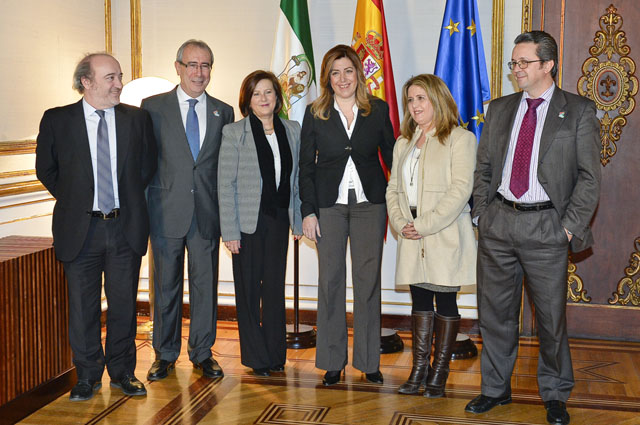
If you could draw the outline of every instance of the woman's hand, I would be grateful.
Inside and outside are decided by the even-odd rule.
[[[304,236],[313,241],[317,243],[317,237],[321,237],[320,229],[317,217],[311,215],[304,218],[302,224]]]
[[[225,245],[228,250],[233,254],[239,254],[239,249],[240,251],[241,245],[240,240],[231,240],[233,241],[228,241],[224,242]]]
[[[297,241],[301,239],[302,239],[303,235],[293,235],[294,240]]]
[[[422,238],[422,237],[417,231],[414,226],[414,222],[409,222],[403,227],[401,232],[402,236],[406,238],[407,239],[418,240]]]

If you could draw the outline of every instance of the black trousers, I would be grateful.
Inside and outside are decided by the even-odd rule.
[[[136,362],[135,336],[136,332],[136,303],[141,257],[132,250],[123,235],[120,218],[105,220],[98,218],[92,218],[86,239],[79,255],[73,261],[63,263],[68,283],[69,311],[69,338],[78,379],[101,380],[105,365],[112,379],[117,379],[124,374],[134,374]],[[104,352],[101,341],[101,293],[104,272],[104,289],[108,305],[106,326],[107,332]]]
[[[285,299],[285,279],[289,232],[289,221],[287,208],[277,208],[276,217],[271,217],[259,212],[256,231],[252,234],[241,233],[241,244],[240,253],[232,255],[236,305],[242,364],[252,368],[267,368],[284,364],[286,360],[286,322]]]

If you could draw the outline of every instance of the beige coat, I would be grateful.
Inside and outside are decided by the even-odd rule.
[[[406,239],[401,234],[402,229],[412,218],[404,185],[402,169],[421,133],[419,128],[410,142],[401,136],[396,143],[393,155],[393,166],[386,194],[386,198],[390,224],[398,234],[398,242],[396,272],[396,286],[417,283],[428,283],[446,286],[472,285],[476,283],[476,262],[477,246],[470,215],[469,200],[472,192],[477,142],[472,132],[456,127],[443,146],[433,135],[433,131],[429,132],[419,160],[417,217],[414,224],[416,229],[423,238],[419,240]]]

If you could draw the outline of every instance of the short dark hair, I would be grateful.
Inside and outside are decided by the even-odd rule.
[[[274,114],[278,114],[281,110],[283,105],[283,98],[281,86],[276,76],[271,72],[263,70],[258,70],[249,74],[243,81],[240,89],[239,104],[240,111],[244,117],[248,116],[251,111],[250,105],[252,96],[256,86],[262,80],[268,80],[272,83],[276,97],[276,103],[274,111]]]
[[[517,46],[517,44],[530,42],[536,44],[536,55],[545,62],[553,60],[554,65],[551,71],[551,75],[554,79],[556,77],[558,66],[558,49],[556,41],[551,35],[546,32],[537,30],[535,31],[526,32],[517,36],[514,42]]]

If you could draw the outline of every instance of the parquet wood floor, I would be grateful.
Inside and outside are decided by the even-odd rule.
[[[402,353],[381,355],[381,369],[385,379],[384,385],[367,384],[363,375],[348,365],[345,378],[340,384],[327,388],[321,385],[323,372],[314,367],[315,349],[289,350],[285,372],[265,378],[253,376],[250,370],[240,364],[237,328],[234,322],[221,322],[218,326],[218,338],[214,347],[214,355],[224,370],[225,378],[209,380],[193,370],[186,354],[186,338],[175,370],[164,381],[146,382],[146,373],[155,356],[149,341],[138,341],[137,377],[146,384],[148,397],[126,397],[118,390],[109,387],[109,379],[105,372],[102,389],[88,402],[69,402],[68,393],[23,420],[23,424],[277,424],[359,424],[446,425],[467,424],[500,425],[523,424],[546,424],[546,414],[537,392],[535,378],[537,363],[538,345],[535,339],[522,338],[517,363],[512,382],[513,403],[480,415],[465,413],[463,409],[469,400],[479,394],[480,374],[480,358],[453,361],[445,399],[426,399],[420,395],[406,396],[397,394],[396,389],[406,378],[411,367],[411,340],[409,332],[400,332],[406,346]],[[640,424],[640,344],[572,339],[571,344],[576,384],[568,405],[572,425]],[[189,330],[184,326],[183,335]]]

